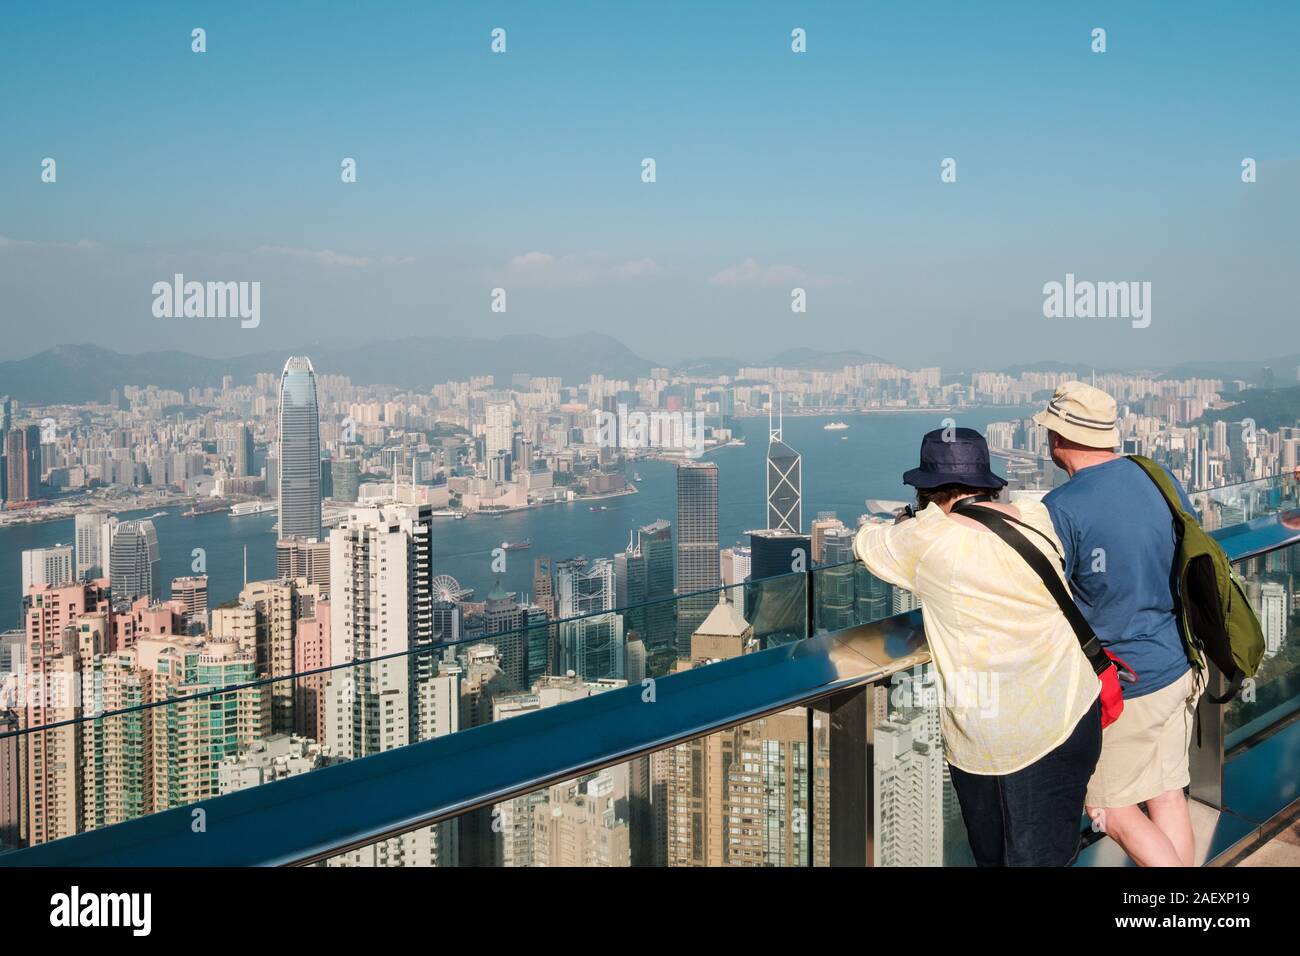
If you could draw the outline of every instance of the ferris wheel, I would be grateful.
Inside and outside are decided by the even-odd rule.
[[[432,590],[436,600],[458,603],[462,589],[457,580],[449,575],[436,575],[432,581]]]

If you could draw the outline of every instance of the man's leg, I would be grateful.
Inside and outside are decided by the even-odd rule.
[[[1186,865],[1169,836],[1150,818],[1137,805],[1114,808],[1087,808],[1089,816],[1117,843],[1137,865],[1147,867],[1167,866],[1174,867]],[[1190,821],[1187,828],[1190,835]]]
[[[1074,863],[1080,848],[1082,814],[1086,789],[1101,750],[1100,702],[1096,702],[1079,721],[1066,741],[1031,765],[1004,778],[1003,792],[1006,809],[1006,866],[1069,866]]]
[[[1006,865],[1006,854],[1003,809],[1000,787],[1002,778],[995,776],[970,774],[950,765],[950,775],[959,803],[969,842],[976,865],[982,867],[993,867]]]
[[[1187,802],[1183,790],[1178,788],[1163,793],[1147,802],[1147,807],[1150,819],[1168,839],[1180,859],[1180,866],[1195,866],[1195,840]]]

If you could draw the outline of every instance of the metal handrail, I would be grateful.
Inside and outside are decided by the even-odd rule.
[[[636,685],[436,738],[0,856],[0,866],[228,866],[308,864],[566,780],[881,679],[928,660],[919,612],[914,611],[879,622],[743,655]]]

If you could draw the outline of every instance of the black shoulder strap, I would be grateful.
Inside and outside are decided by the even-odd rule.
[[[996,510],[958,502],[954,509],[963,516],[979,522],[1017,551],[1042,580],[1074,631],[1084,653],[1096,673],[1100,675],[1112,663],[1095,634],[1070,595],[1065,585],[1047,557],[1011,525],[1011,519]]]

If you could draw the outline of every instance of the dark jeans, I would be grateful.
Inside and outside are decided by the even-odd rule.
[[[1002,775],[974,775],[951,766],[951,779],[958,797],[974,857],[978,866],[1071,866],[1079,851],[1082,819],[1087,785],[1100,755],[1102,738],[1099,699],[1078,723],[1067,740],[1034,763],[1014,773]]]

